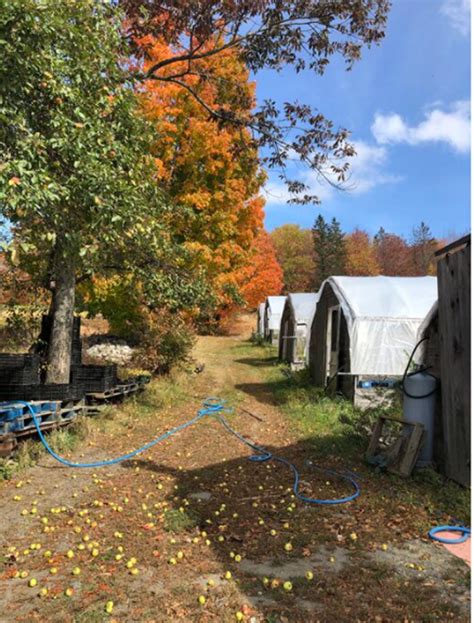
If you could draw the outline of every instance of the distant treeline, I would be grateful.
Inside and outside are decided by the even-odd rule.
[[[284,292],[307,291],[317,289],[326,278],[332,275],[350,275],[357,276],[383,275],[414,276],[436,274],[434,254],[446,241],[434,238],[428,225],[423,222],[413,229],[410,239],[385,231],[382,227],[373,238],[364,230],[357,228],[349,233],[344,232],[336,219],[327,222],[320,214],[316,219],[312,229],[305,229],[293,224],[286,224],[272,231],[271,236],[276,252],[277,258],[283,271]]]

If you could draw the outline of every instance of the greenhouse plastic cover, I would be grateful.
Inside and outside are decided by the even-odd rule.
[[[280,331],[281,318],[286,300],[286,296],[268,296],[267,299],[267,308],[268,330]]]
[[[287,299],[292,308],[296,323],[296,336],[298,341],[302,340],[304,345],[302,358],[307,364],[309,357],[309,332],[316,309],[319,298],[319,293],[290,293]]]
[[[438,313],[438,301],[436,301],[432,306],[429,311],[420,325],[418,330],[417,339],[419,340],[423,338],[425,332],[435,317]]]
[[[319,299],[319,293],[293,293],[288,295],[288,301],[293,310],[294,316],[297,324],[304,324],[309,325],[312,319],[316,309],[317,302]]]
[[[421,340],[425,337],[425,333],[429,328],[431,323],[435,318],[438,314],[438,301],[435,301],[429,311],[420,325],[417,332],[417,342]],[[426,354],[426,350],[429,343],[429,341],[422,340],[418,348],[414,357],[415,363],[419,364],[423,363]]]
[[[411,353],[417,341],[417,333],[421,324],[437,299],[437,279],[433,277],[397,277],[378,276],[374,277],[331,277],[327,280],[331,285],[339,300],[346,319],[350,338],[350,349],[351,373],[361,375],[402,375],[404,371]]]

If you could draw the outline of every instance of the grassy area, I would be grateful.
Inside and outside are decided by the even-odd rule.
[[[0,480],[9,480],[26,469],[33,466],[46,454],[46,450],[40,441],[35,438],[29,438],[21,441],[17,452],[12,458],[0,459]],[[90,427],[90,422],[83,416],[76,418],[75,422],[66,428],[62,428],[51,432],[48,436],[48,442],[53,450],[59,454],[63,454],[71,452],[82,442],[87,438]]]
[[[101,413],[101,417],[93,418],[85,416],[79,416],[70,426],[50,432],[47,437],[48,442],[55,452],[61,455],[73,452],[81,443],[92,438],[96,433],[119,434],[125,429],[129,429],[135,422],[156,416],[157,409],[162,412],[171,407],[184,403],[187,399],[186,390],[185,373],[181,372],[174,375],[155,379],[147,386],[145,391],[119,405],[109,405]],[[31,437],[20,442],[18,451],[12,458],[0,459],[0,480],[9,480],[28,468],[34,466],[46,453],[44,446],[36,437]]]
[[[328,397],[323,390],[312,385],[307,370],[291,372],[286,365],[279,364],[275,358],[276,351],[267,345],[247,345],[270,363],[263,373],[277,404],[296,430],[304,437],[309,448],[322,460],[336,456],[343,457],[347,463],[353,462],[363,465],[363,457],[369,441],[369,431],[382,412],[387,413],[386,409],[374,409],[364,412],[356,408],[348,401],[341,397]],[[364,465],[370,476],[391,491],[401,504],[421,505],[432,516],[450,516],[454,521],[470,525],[471,506],[470,491],[451,481],[432,469],[415,470],[411,478],[404,479],[390,473],[377,471]],[[392,415],[401,415],[401,405],[395,403],[390,410]]]
[[[324,391],[311,385],[309,375],[306,370],[300,372],[292,373],[287,369],[281,369],[282,381],[274,386],[275,398],[280,407],[290,421],[307,439],[318,439],[318,451],[322,456],[338,453],[353,455],[360,452],[362,439],[361,435],[355,432],[358,428],[358,417],[365,422],[376,416],[365,417],[354,408],[350,402],[340,397],[332,398],[327,396]]]
[[[357,409],[348,401],[340,397],[328,397],[323,390],[312,385],[308,370],[292,372],[288,366],[278,361],[276,348],[264,343],[250,341],[238,345],[236,349],[241,357],[245,356],[249,362],[260,370],[263,382],[271,394],[272,400],[284,414],[294,430],[310,442],[317,441],[318,451],[324,456],[336,453],[355,455],[360,452],[361,443],[365,443],[360,432],[370,428],[377,415],[375,411],[364,413]]]
[[[121,427],[131,425],[136,421],[156,416],[157,410],[161,412],[171,407],[184,403],[188,397],[186,391],[186,373],[180,372],[173,375],[155,378],[146,386],[144,391],[118,405],[108,407],[103,416],[95,421],[100,430],[105,430],[112,433],[115,426]]]
[[[165,510],[163,527],[168,532],[177,533],[189,531],[190,529],[195,528],[198,524],[198,520],[193,513],[182,508],[183,509],[173,509]]]

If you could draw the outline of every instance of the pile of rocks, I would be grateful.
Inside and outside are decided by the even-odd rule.
[[[123,340],[116,338],[112,338],[108,336],[102,336],[99,338],[93,339],[89,338],[88,343],[94,342],[84,351],[88,358],[101,362],[116,364],[122,366],[129,364],[134,354],[134,350]]]

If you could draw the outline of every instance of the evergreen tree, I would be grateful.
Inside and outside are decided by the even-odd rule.
[[[321,213],[317,218],[312,229],[316,260],[315,288],[318,289],[324,280],[333,275],[345,275],[347,254],[343,232],[338,221],[334,217],[329,224],[325,220]]]
[[[380,227],[377,233],[375,234],[374,239],[374,243],[377,244],[381,244],[386,237],[387,233],[383,227]]]
[[[414,274],[419,275],[425,275],[434,273],[435,271],[434,253],[437,245],[436,240],[433,236],[429,227],[422,221],[419,226],[413,229],[413,236],[411,248]]]

